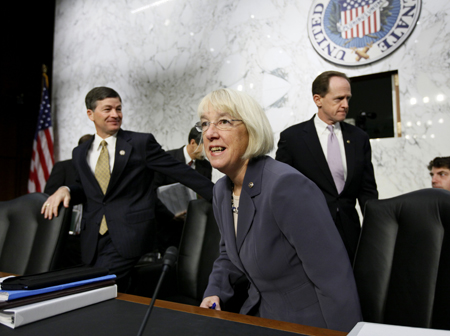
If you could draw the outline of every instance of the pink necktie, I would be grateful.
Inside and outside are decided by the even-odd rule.
[[[344,174],[344,170],[342,162],[341,154],[338,140],[334,132],[334,129],[332,125],[328,125],[327,127],[330,132],[328,139],[327,152],[327,158],[328,164],[334,180],[338,193],[340,194],[344,187],[345,183]]]

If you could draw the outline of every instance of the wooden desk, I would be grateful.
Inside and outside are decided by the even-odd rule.
[[[285,322],[263,318],[209,309],[166,301],[160,300],[156,300],[155,307],[164,308],[179,311],[221,319],[258,326],[312,336],[344,336],[348,333],[343,332],[320,328],[301,325],[293,323]],[[143,297],[127,294],[119,293],[117,299],[127,301],[149,305],[151,299]]]
[[[201,308],[199,307],[160,300],[156,300],[155,307],[163,308],[187,313],[210,317],[245,324],[258,326],[266,328],[312,336],[344,336],[348,333],[325,329],[301,325],[297,324],[262,318],[227,312]],[[142,304],[149,305],[151,299],[134,295],[119,293],[117,299],[120,300]],[[0,272],[0,277],[11,275],[10,273]],[[17,333],[21,328],[15,331]]]

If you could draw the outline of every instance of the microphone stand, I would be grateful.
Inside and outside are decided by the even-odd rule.
[[[173,245],[167,249],[165,254],[163,258],[163,265],[162,272],[154,292],[149,306],[143,321],[138,332],[137,336],[141,336],[145,328],[151,313],[158,293],[164,278],[166,274],[176,261],[177,257],[177,250]]]

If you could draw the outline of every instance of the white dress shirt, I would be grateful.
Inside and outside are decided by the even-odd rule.
[[[193,161],[191,165],[191,168],[195,169],[195,164],[196,160],[192,160],[190,156],[187,151],[187,147],[185,146],[184,145],[183,150],[185,161],[186,164],[189,165],[189,162]]]
[[[100,143],[104,140],[108,143],[107,148],[109,155],[110,168],[110,172],[112,172],[114,166],[115,158],[115,151],[117,139],[117,133],[105,139],[102,138],[96,134],[93,142],[88,152],[87,157],[88,164],[94,175],[95,173],[95,168],[101,151],[101,147]]]

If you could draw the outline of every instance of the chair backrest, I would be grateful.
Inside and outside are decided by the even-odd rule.
[[[45,219],[40,212],[43,204],[49,196],[43,193],[31,193],[9,201],[0,202],[0,271],[22,275],[39,273],[48,271],[57,268],[60,255],[64,246],[64,242],[68,234],[70,221],[66,220],[66,216],[70,216],[70,212],[66,210],[62,205],[59,209],[59,215],[51,220]]]
[[[214,262],[217,258],[219,254],[220,233],[217,226],[214,216],[211,203],[203,199],[190,201],[188,208],[179,250],[179,256],[177,266],[177,285],[179,294],[200,302],[208,283],[208,279]]]
[[[450,192],[442,189],[423,189],[386,200],[371,200],[366,203],[362,230],[354,265],[354,272],[359,294],[364,321],[418,327],[442,329],[450,329]]]

